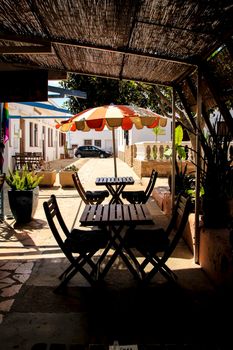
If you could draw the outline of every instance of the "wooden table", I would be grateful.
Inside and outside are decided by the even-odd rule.
[[[110,204],[115,204],[113,203],[119,204],[123,204],[122,199],[121,201],[120,195],[124,189],[126,185],[133,185],[134,181],[133,177],[100,177],[96,179],[95,184],[98,186],[105,185],[108,190],[111,194],[112,195],[112,199],[110,200]]]
[[[131,249],[125,245],[125,234],[129,226],[134,226],[142,224],[153,224],[152,218],[146,204],[111,204],[103,205],[86,205],[80,219],[81,226],[101,226],[108,227],[110,233],[109,237],[109,241],[99,260],[101,265],[111,248],[115,249],[114,253],[106,264],[104,268],[99,274],[99,278],[104,278],[117,257],[120,256],[129,270],[136,279],[141,279],[138,262]]]

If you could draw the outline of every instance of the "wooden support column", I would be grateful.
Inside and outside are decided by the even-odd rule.
[[[202,102],[202,115],[208,128],[211,135],[215,134],[214,133],[213,128],[206,110],[206,107],[203,101]],[[194,97],[197,102],[196,98],[197,94],[197,90],[194,86],[190,78],[188,76],[186,80],[186,81],[191,92],[193,97]]]
[[[172,213],[174,209],[175,199],[175,161],[176,157],[175,138],[175,90],[173,87],[172,92],[172,179],[171,183],[172,205]]]
[[[201,115],[202,97],[200,89],[201,78],[199,69],[198,68],[197,87],[197,122],[196,143],[196,182],[195,203],[195,246],[194,255],[195,263],[199,265],[199,257],[200,235],[199,222],[200,208],[200,178],[201,156],[201,141],[200,143],[201,136],[200,123]]]
[[[0,103],[0,145],[1,143],[0,150],[0,157],[3,157],[2,153],[3,153],[4,148],[3,146],[4,140],[2,127],[3,117],[3,111],[4,103]],[[2,190],[0,192],[0,220],[4,220],[4,192],[2,187]],[[0,172],[2,175],[3,171],[3,164],[0,169]]]
[[[230,55],[232,60],[233,60],[233,40],[230,41],[229,39],[226,43],[226,46],[228,51]]]
[[[187,100],[184,95],[180,87],[180,86],[177,85],[176,88],[176,90],[182,103],[185,110],[192,126],[195,131],[196,129],[196,123],[193,117],[190,107],[187,102]]]

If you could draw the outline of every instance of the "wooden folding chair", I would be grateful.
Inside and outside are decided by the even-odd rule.
[[[0,176],[0,191],[1,191],[5,181],[6,174],[5,173],[1,173]]]
[[[94,255],[98,250],[106,247],[108,240],[108,235],[107,231],[101,230],[89,230],[91,231],[76,229],[69,231],[62,217],[55,195],[51,195],[50,199],[46,202],[43,203],[44,209],[49,226],[59,246],[70,263],[69,267],[58,277],[62,281],[55,291],[56,292],[65,287],[69,281],[73,278],[76,273],[81,273],[86,280],[92,285],[95,283],[98,278],[98,272],[99,266],[98,262],[99,258],[95,261],[92,259]]]
[[[103,202],[105,198],[106,198],[109,196],[109,192],[106,190],[86,191],[84,189],[79,177],[78,172],[74,172],[76,173],[72,174],[73,181],[78,192],[85,204],[99,204]]]
[[[126,199],[129,203],[133,204],[146,203],[148,200],[154,188],[155,184],[158,174],[158,172],[157,172],[153,169],[151,173],[150,179],[146,188],[144,192],[143,190],[137,191],[123,191],[122,194],[122,198]]]
[[[166,230],[162,228],[151,230],[144,229],[146,230],[137,229],[128,231],[127,244],[130,248],[136,248],[145,258],[140,265],[140,271],[144,282],[149,282],[158,271],[167,279],[174,281],[178,278],[172,270],[165,264],[173,252],[182,236],[189,216],[191,201],[189,196],[187,198],[180,194],[177,199],[172,217]],[[146,273],[146,268],[148,264],[152,264],[152,269]]]

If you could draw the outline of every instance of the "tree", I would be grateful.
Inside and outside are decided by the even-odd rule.
[[[70,73],[67,80],[64,81],[60,84],[67,89],[75,89],[84,91],[88,94],[86,100],[70,97],[70,101],[66,102],[66,106],[75,114],[89,108],[107,104],[135,104],[141,107],[148,108],[171,119],[172,110],[171,93],[171,88],[163,86],[159,86],[131,81],[123,81],[111,79],[89,76],[84,76]],[[192,126],[184,111],[180,106],[176,106],[175,112],[180,116],[180,120],[188,132],[193,148],[195,147],[195,138]]]
[[[88,108],[108,104],[135,104],[145,108],[149,108],[158,113],[162,113],[152,89],[152,86],[148,84],[139,83],[132,81],[123,81],[90,76],[84,76],[73,74],[69,74],[68,79],[61,83],[62,87],[69,89],[75,89],[85,91],[87,94],[87,100],[73,98],[72,96],[68,102],[66,102],[66,106],[70,109],[72,113],[77,113]]]

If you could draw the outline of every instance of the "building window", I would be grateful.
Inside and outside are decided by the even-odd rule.
[[[90,140],[84,140],[84,145],[86,145],[89,146],[87,145],[91,146],[92,144],[92,140],[88,139]]]
[[[51,143],[51,139],[50,128],[48,128],[48,147],[50,147]]]
[[[101,148],[101,140],[94,140],[94,145]]]
[[[30,131],[29,129],[30,134],[29,138],[30,137],[29,143],[30,147],[33,147],[33,123],[31,122],[29,123],[29,127]]]
[[[65,134],[63,133],[59,133],[59,147],[60,147],[64,146],[65,142]]]
[[[38,146],[38,125],[36,124],[34,124],[34,146]]]
[[[50,129],[51,135],[51,145],[49,146],[53,147],[53,129]]]

